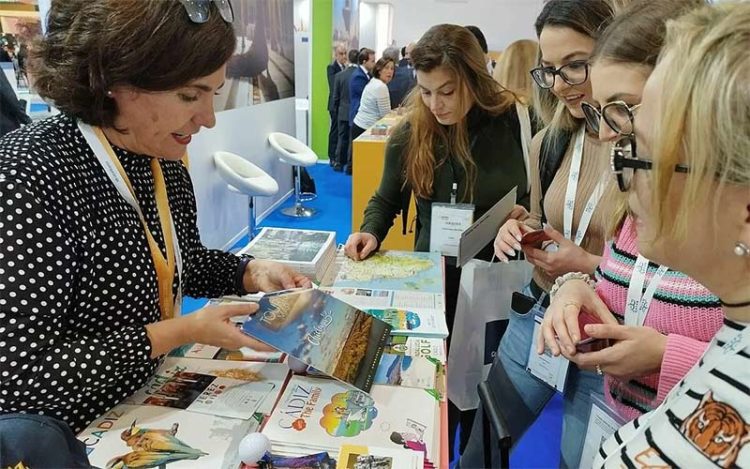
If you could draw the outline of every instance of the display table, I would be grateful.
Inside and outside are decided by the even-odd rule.
[[[385,149],[391,130],[403,117],[394,112],[382,119],[353,141],[352,156],[353,163],[352,188],[352,232],[358,232],[364,217],[364,212],[368,202],[379,186],[383,170],[385,154]],[[382,249],[412,251],[414,245],[413,220],[416,215],[416,211],[413,198],[410,202],[408,228],[405,236],[402,231],[402,214],[397,215],[391,228],[381,246]]]

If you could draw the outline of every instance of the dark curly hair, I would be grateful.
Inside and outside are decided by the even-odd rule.
[[[236,37],[232,25],[224,21],[212,1],[208,22],[201,24],[192,23],[183,5],[177,0],[53,0],[47,20],[47,33],[31,47],[29,66],[36,91],[62,111],[93,125],[113,127],[118,112],[115,101],[107,97],[107,91],[117,85],[131,86],[141,90],[156,92],[176,89],[198,78],[209,75],[219,69],[234,53]]]

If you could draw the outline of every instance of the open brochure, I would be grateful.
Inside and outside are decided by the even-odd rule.
[[[376,369],[391,330],[388,324],[317,289],[302,289],[267,294],[260,300],[258,312],[248,318],[243,325],[243,332],[299,360],[328,375],[367,392],[372,385]]]
[[[235,418],[250,419],[256,412],[269,413],[289,373],[287,365],[220,361],[168,357],[145,386],[124,401],[125,404],[168,407],[196,412]]]

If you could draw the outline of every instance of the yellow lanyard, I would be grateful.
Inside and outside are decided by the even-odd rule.
[[[150,231],[142,212],[138,210],[140,219],[145,231],[157,277],[161,315],[161,319],[171,319],[174,315],[175,304],[173,292],[173,286],[175,274],[175,253],[170,210],[168,200],[165,180],[159,162],[155,157],[151,159],[151,168],[154,179],[155,191],[155,196],[160,223],[167,254],[166,259]],[[106,137],[99,127],[93,127],[94,132],[109,156],[134,199],[137,200],[134,190],[130,181]]]

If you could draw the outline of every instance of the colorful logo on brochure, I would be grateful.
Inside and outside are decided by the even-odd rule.
[[[358,390],[352,390],[336,394],[331,398],[331,402],[324,407],[320,424],[329,435],[336,437],[354,437],[370,428],[378,414],[375,402],[368,394]]]
[[[367,311],[375,317],[384,321],[390,325],[393,329],[404,330],[415,330],[421,325],[421,321],[419,315],[413,312],[397,309],[371,309]]]

